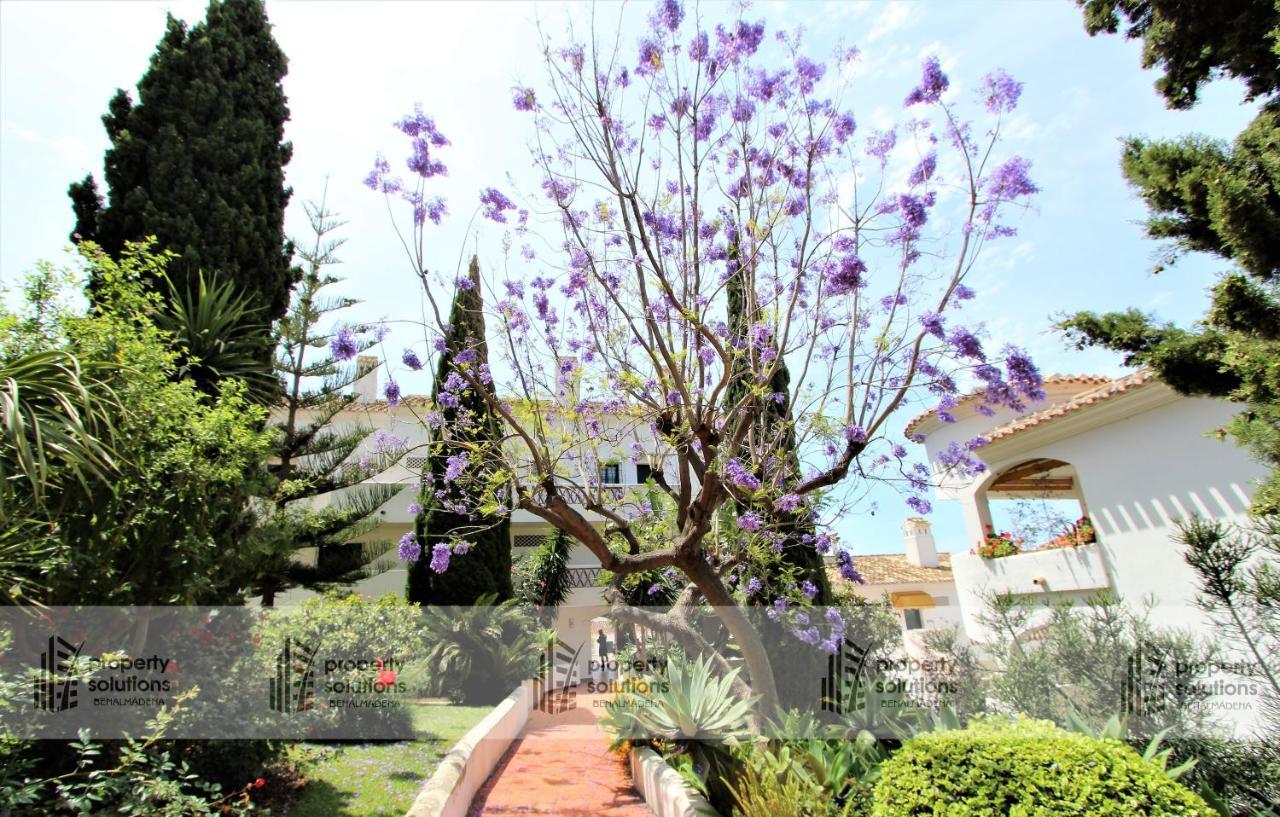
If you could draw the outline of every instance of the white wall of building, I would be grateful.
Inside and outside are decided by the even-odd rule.
[[[990,637],[978,620],[986,594],[994,591],[1019,593],[1049,601],[1083,598],[1099,590],[1110,589],[1135,607],[1150,601],[1156,605],[1153,620],[1170,627],[1203,627],[1207,623],[1195,604],[1195,577],[1182,558],[1183,549],[1173,539],[1176,521],[1195,515],[1234,523],[1246,521],[1252,487],[1266,470],[1229,439],[1220,440],[1210,433],[1225,424],[1241,407],[1221,401],[1167,395],[1154,401],[1150,390],[1168,390],[1161,383],[1142,387],[1148,396],[1115,395],[1116,407],[1107,407],[1107,422],[1091,427],[1077,425],[1073,434],[1055,436],[1033,428],[977,452],[991,472],[962,483],[952,479],[938,497],[959,500],[966,508],[968,548],[983,535],[980,492],[995,475],[1032,458],[1053,458],[1075,467],[1079,491],[1098,532],[1098,546],[1022,554],[989,561],[961,552],[951,557],[967,634],[979,643]],[[951,428],[931,434],[925,442],[932,458],[955,435]],[[1034,433],[1044,444],[1011,444]],[[1120,401],[1128,401],[1137,407],[1133,413],[1122,412]],[[1059,417],[1044,428],[1065,421]]]

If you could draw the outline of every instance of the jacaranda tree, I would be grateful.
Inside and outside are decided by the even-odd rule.
[[[1003,151],[1000,132],[1023,87],[1000,70],[976,84],[980,122],[970,121],[936,58],[927,58],[919,85],[906,91],[907,123],[860,135],[850,103],[849,50],[824,63],[805,52],[798,36],[781,31],[766,43],[766,23],[741,18],[706,27],[675,0],[660,3],[637,51],[590,40],[545,41],[546,84],[513,89],[514,106],[530,115],[541,189],[524,208],[495,187],[480,192],[481,214],[510,229],[506,244],[520,249],[525,275],[510,271],[483,281],[495,359],[491,369],[460,363],[448,394],[484,393],[504,425],[501,471],[464,457],[442,476],[447,483],[512,484],[511,502],[589,548],[620,587],[637,574],[678,576],[682,589],[668,612],[615,606],[618,619],[663,631],[728,667],[689,620],[698,607],[712,607],[746,661],[740,689],[758,695],[765,713],[777,702],[774,668],[745,608],[758,588],[736,578],[781,547],[782,531],[813,525],[804,543],[854,573],[828,524],[853,486],[892,479],[922,512],[929,473],[892,435],[894,412],[923,397],[946,419],[960,389],[976,382],[984,412],[1040,398],[1042,379],[1027,356],[1017,348],[986,349],[980,327],[964,326],[957,311],[975,292],[966,284],[988,243],[1014,234],[1006,213],[1036,192],[1026,159]],[[426,191],[445,168],[438,155],[449,142],[421,108],[400,126],[412,139],[411,182],[399,180],[381,156],[367,184],[412,206],[411,260],[436,314],[441,281],[426,265],[424,231],[444,216],[444,202]],[[813,593],[801,584],[768,609],[801,640],[833,650],[845,632],[839,615],[812,622],[797,611]],[[601,467],[620,455],[648,463],[662,500],[656,503],[605,487]],[[976,442],[949,452],[952,468],[981,469],[971,454]],[[726,280],[742,275],[741,312],[728,312]],[[785,418],[786,433],[755,434],[770,414]],[[734,536],[721,536],[724,507],[738,505]],[[538,257],[528,235],[537,232],[558,251]],[[790,389],[779,393],[772,384],[785,363]],[[732,328],[737,315],[750,316],[745,333]],[[446,424],[433,432],[446,438],[460,432]]]

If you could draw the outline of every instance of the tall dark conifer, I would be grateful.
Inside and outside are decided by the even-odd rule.
[[[103,121],[111,144],[105,155],[106,198],[104,202],[91,175],[69,189],[76,221],[73,238],[91,239],[117,257],[126,243],[155,235],[161,248],[180,254],[168,271],[179,291],[195,290],[201,269],[212,280],[228,281],[260,311],[257,320],[268,323],[284,316],[296,277],[282,222],[291,191],[284,186],[284,169],[293,149],[282,137],[289,113],[281,82],[287,70],[287,59],[274,38],[261,0],[210,0],[205,20],[190,28],[172,16],[138,88],[137,104],[123,88],[113,97]],[[270,364],[270,343],[264,341],[262,360]]]
[[[1127,23],[1126,37],[1143,40],[1143,66],[1163,72],[1155,85],[1172,109],[1195,106],[1201,86],[1223,75],[1244,81],[1247,99],[1264,102],[1256,117],[1230,144],[1196,134],[1172,140],[1126,139],[1121,172],[1149,206],[1148,236],[1168,243],[1158,272],[1184,251],[1211,253],[1235,265],[1213,288],[1211,309],[1203,319],[1189,328],[1177,327],[1138,310],[1100,314],[1080,312],[1059,323],[1079,346],[1098,345],[1126,353],[1126,363],[1150,366],[1172,387],[1186,394],[1224,397],[1248,404],[1248,410],[1236,416],[1226,430],[1273,470],[1254,495],[1254,513],[1280,515],[1280,5],[1260,0],[1218,0],[1214,2],[1183,2],[1172,0],[1079,0],[1089,34],[1116,33]]]
[[[748,265],[742,262],[739,245],[735,240],[728,247],[728,262],[732,270],[726,285],[727,307],[732,338],[743,339],[734,361],[734,372],[726,391],[725,406],[735,406],[751,393],[754,367],[748,357],[750,344],[745,342],[752,325],[759,321],[758,311],[750,291],[753,279]],[[760,440],[767,440],[776,457],[776,467],[784,472],[784,483],[794,481],[800,474],[794,422],[790,412],[790,374],[785,360],[780,360],[764,393],[755,394],[750,399],[761,404],[756,427],[751,431]],[[821,605],[831,604],[832,597],[823,559],[810,541],[806,544],[802,538],[816,534],[812,521],[802,514],[777,512],[768,516],[769,529],[781,535],[783,548],[781,558],[783,565],[794,569],[796,582],[809,580],[819,589],[813,603]],[[766,484],[772,484],[775,470],[756,474]],[[770,340],[774,353],[778,352],[775,342]],[[747,511],[748,507],[738,507],[739,512]]]
[[[416,520],[415,533],[423,549],[422,557],[409,567],[407,599],[420,604],[471,605],[482,596],[496,593],[499,601],[514,597],[509,515],[503,510],[477,519],[449,510],[448,503],[461,501],[465,507],[484,507],[505,500],[498,485],[483,486],[485,472],[469,469],[467,485],[461,486],[446,479],[449,458],[465,454],[472,463],[497,462],[501,457],[484,454],[502,445],[502,426],[486,397],[471,387],[449,391],[459,398],[455,407],[440,401],[451,374],[458,378],[460,371],[480,372],[488,363],[478,258],[472,257],[467,280],[471,286],[458,286],[450,314],[450,333],[438,365],[433,388],[433,405],[443,416],[440,433],[429,451],[422,498],[423,511]],[[436,574],[431,565],[433,548],[439,544],[449,545],[460,541],[467,542],[467,553],[454,555],[446,572]],[[493,490],[492,497],[458,496],[460,491]]]

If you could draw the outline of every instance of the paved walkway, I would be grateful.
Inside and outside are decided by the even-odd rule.
[[[607,751],[609,740],[596,721],[607,695],[582,693],[576,696],[576,707],[564,713],[550,714],[534,709],[531,713],[524,735],[514,743],[473,801],[467,817],[503,817],[507,815],[562,815],[566,817],[649,817],[650,812],[632,785],[625,756]]]

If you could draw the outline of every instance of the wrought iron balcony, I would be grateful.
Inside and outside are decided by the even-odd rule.
[[[568,571],[569,586],[572,588],[587,588],[594,587],[601,570],[599,567],[570,567]]]

